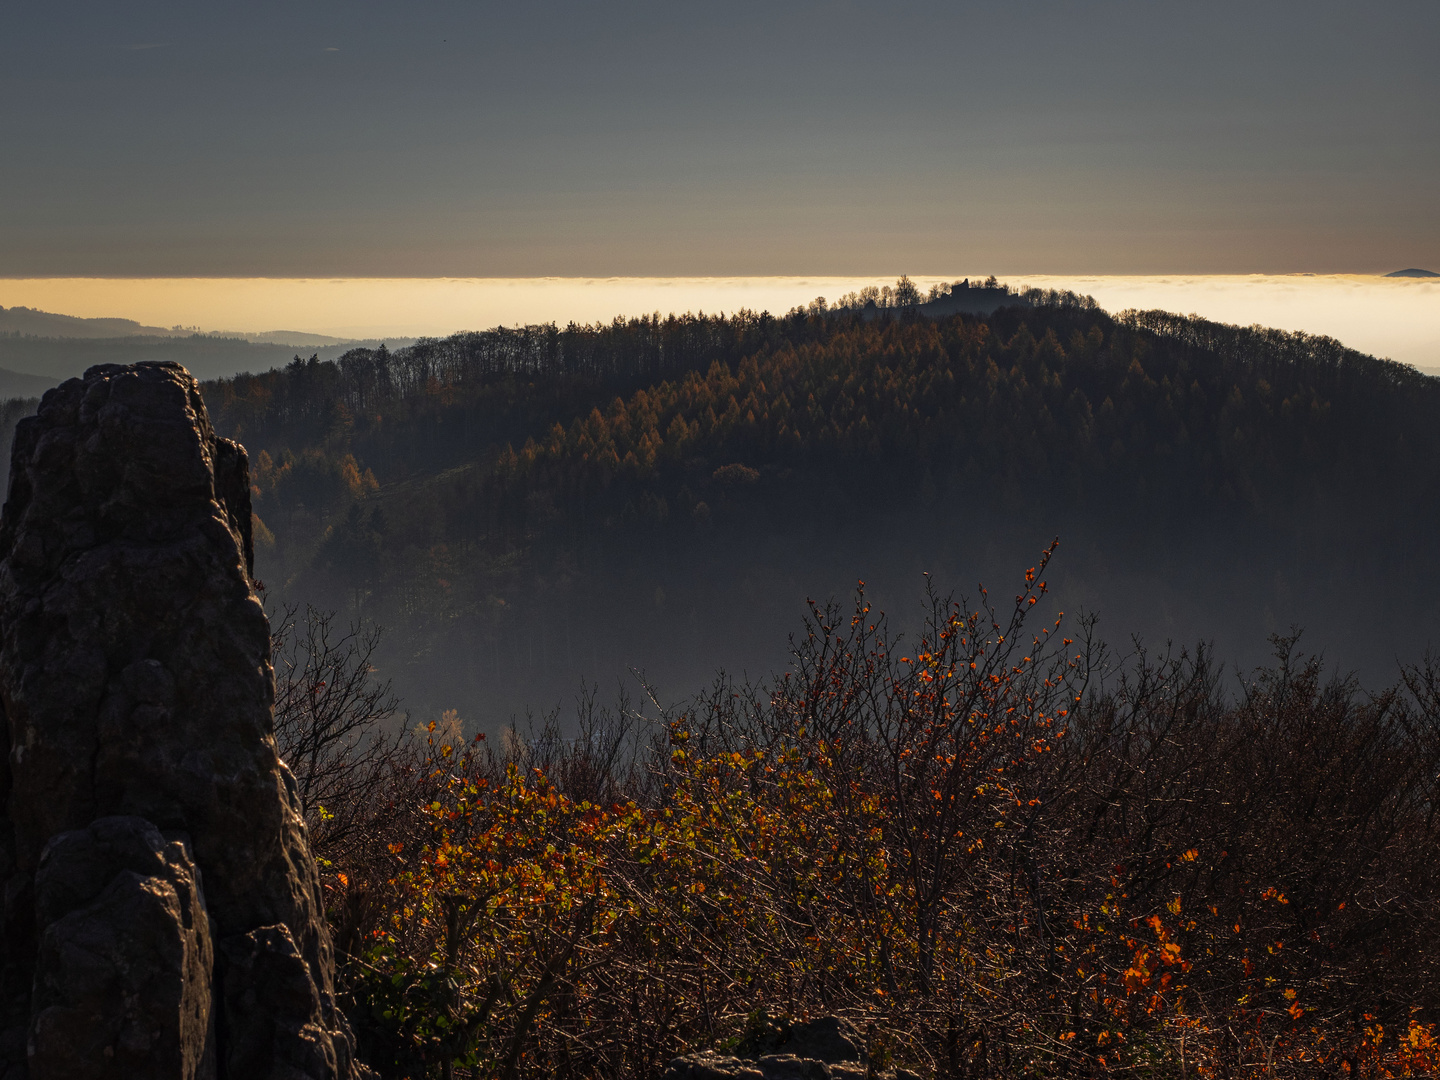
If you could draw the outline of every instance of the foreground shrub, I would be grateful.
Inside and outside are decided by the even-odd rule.
[[[1115,660],[1087,634],[1025,628],[1045,592],[1042,561],[1003,616],[986,596],[973,608],[933,596],[924,632],[905,649],[861,597],[851,615],[815,608],[789,672],[761,691],[720,683],[687,710],[657,717],[647,739],[635,710],[586,710],[568,741],[553,726],[502,751],[430,738],[384,790],[395,816],[375,831],[370,854],[330,874],[337,939],[347,944],[347,993],[372,1061],[389,1076],[655,1077],[678,1052],[737,1040],[762,1015],[847,1014],[867,1033],[874,1059],[946,1077],[1095,1074],[1416,1076],[1436,1069],[1437,837],[1435,790],[1440,764],[1434,666],[1409,671],[1400,686],[1371,697],[1278,639],[1275,666],[1230,689],[1207,650]]]

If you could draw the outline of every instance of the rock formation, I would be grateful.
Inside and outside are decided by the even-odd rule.
[[[45,394],[36,416],[16,427],[8,498],[0,519],[0,734],[0,880],[3,884],[3,932],[0,936],[0,1080],[121,1077],[245,1080],[356,1077],[352,1038],[335,1002],[331,947],[293,780],[277,754],[273,733],[273,679],[268,621],[253,588],[248,464],[243,448],[213,434],[196,382],[176,364],[95,367]]]
[[[798,1024],[774,1023],[762,1014],[758,1026],[739,1042],[732,1053],[702,1052],[684,1056],[669,1062],[662,1080],[868,1080],[872,1077],[889,1076],[893,1080],[918,1080],[917,1075],[902,1068],[891,1074],[876,1073],[871,1067],[864,1040],[854,1026],[842,1018],[830,1016]]]

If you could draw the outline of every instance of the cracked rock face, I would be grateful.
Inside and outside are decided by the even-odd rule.
[[[16,426],[9,497],[0,518],[0,732],[7,752],[0,769],[0,871],[4,902],[0,954],[0,1079],[92,1076],[349,1078],[358,1074],[348,1030],[334,1003],[332,950],[292,778],[275,751],[269,625],[252,586],[248,462],[241,446],[214,436],[196,382],[177,364],[96,367],[45,394],[37,415]]]
[[[863,1038],[851,1023],[838,1017],[830,1016],[796,1024],[765,1022],[762,1030],[753,1032],[742,1041],[733,1055],[710,1052],[692,1054],[670,1061],[662,1080],[866,1080],[872,1075]]]
[[[45,847],[35,879],[36,923],[43,926],[36,959],[27,1057],[33,1074],[89,1080],[105,1077],[163,1078],[214,1075],[214,1039],[210,988],[213,954],[198,872],[183,838],[167,840],[149,823],[138,817],[99,818],[86,829],[57,834]]]

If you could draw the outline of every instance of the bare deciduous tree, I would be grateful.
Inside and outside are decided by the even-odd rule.
[[[275,733],[281,755],[295,775],[314,853],[323,868],[352,843],[361,842],[379,808],[376,798],[388,788],[408,739],[404,724],[390,724],[399,707],[389,679],[378,679],[373,661],[382,633],[374,625],[337,623],[335,614],[306,606],[303,617],[291,606],[272,621],[272,649],[276,674]]]

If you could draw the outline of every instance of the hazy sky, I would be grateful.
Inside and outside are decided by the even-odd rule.
[[[1440,262],[1440,1],[1361,3],[1094,3],[1011,0],[995,3],[687,3],[345,1],[64,3],[0,2],[0,276],[390,276],[940,274],[957,265],[1003,274],[1379,272]]]

